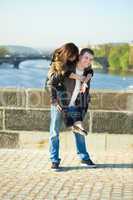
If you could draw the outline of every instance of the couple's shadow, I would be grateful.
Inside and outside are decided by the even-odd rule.
[[[95,169],[93,170],[98,169],[107,169],[105,168],[110,169],[117,168],[122,169],[126,169],[126,168],[128,169],[133,168],[133,163],[118,163],[116,164],[110,163],[106,164],[96,164],[96,167],[92,168],[80,166],[61,166],[59,171],[63,171],[61,172],[66,171],[76,170],[89,169]]]

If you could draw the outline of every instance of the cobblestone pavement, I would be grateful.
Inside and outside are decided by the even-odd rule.
[[[92,160],[97,163],[97,168],[93,169],[86,168],[80,166],[80,162],[76,154],[67,151],[61,154],[62,159],[61,163],[62,169],[58,172],[53,172],[49,169],[51,164],[48,158],[48,151],[41,149],[0,149],[0,200],[44,200],[133,200],[133,155],[131,151],[125,152],[103,152],[93,153],[91,156]]]

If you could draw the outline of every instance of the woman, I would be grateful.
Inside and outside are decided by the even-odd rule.
[[[61,109],[59,105],[58,104],[58,100],[57,91],[65,91],[64,84],[63,86],[64,77],[69,77],[71,73],[73,68],[77,62],[78,60],[79,54],[79,50],[77,46],[75,44],[71,43],[66,43],[66,44],[59,48],[54,51],[50,66],[50,68],[48,74],[48,79],[46,84],[50,90],[51,103],[57,103],[58,108],[59,110]],[[83,76],[77,77],[82,81],[84,77]],[[51,89],[51,85],[52,83],[52,87]],[[76,76],[75,78],[77,78]]]

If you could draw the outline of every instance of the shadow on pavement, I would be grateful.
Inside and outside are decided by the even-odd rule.
[[[133,163],[118,163],[116,164],[110,163],[106,164],[97,164],[97,168],[133,168]]]
[[[118,163],[116,164],[110,163],[106,164],[96,164],[96,167],[94,168],[87,167],[77,166],[61,166],[59,171],[64,171],[77,170],[86,169],[90,169],[105,168],[133,168],[133,163]]]

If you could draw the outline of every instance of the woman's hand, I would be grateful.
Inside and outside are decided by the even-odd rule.
[[[83,82],[85,81],[86,77],[81,75],[82,76],[78,76],[80,77],[80,81]]]
[[[88,87],[86,83],[85,82],[83,83],[82,84],[80,88],[80,93],[85,93],[87,87]]]

